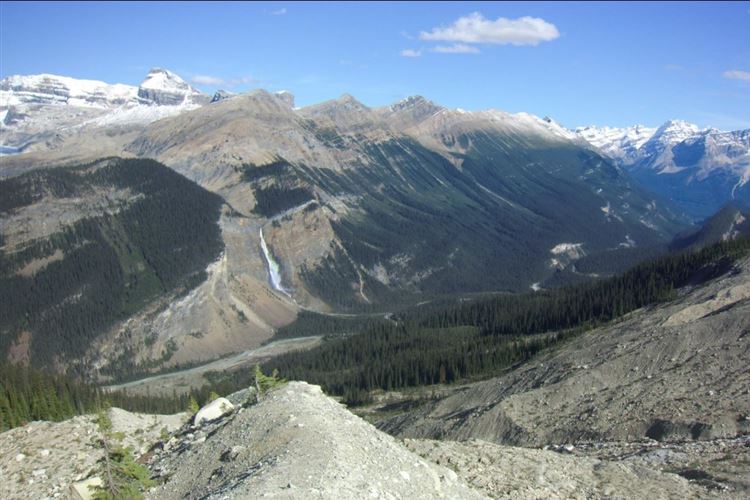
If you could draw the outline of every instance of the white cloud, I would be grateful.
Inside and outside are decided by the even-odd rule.
[[[261,83],[260,81],[250,76],[247,76],[238,78],[226,79],[219,77],[208,75],[196,75],[191,78],[192,83],[199,85],[203,85],[215,87],[219,87],[232,88],[241,85],[257,83]]]
[[[422,51],[421,50],[409,49],[405,49],[400,52],[400,56],[412,58],[420,57],[422,53]]]
[[[556,26],[540,18],[527,16],[516,19],[511,19],[500,17],[494,21],[484,18],[481,13],[475,12],[456,20],[451,26],[434,28],[431,32],[420,32],[420,39],[431,41],[443,41],[467,43],[526,45],[537,45],[542,42],[554,40],[560,36],[559,32]]]
[[[206,75],[196,75],[192,77],[191,81],[196,84],[200,85],[219,86],[224,85],[224,80],[220,78],[212,76]]]
[[[280,8],[282,9],[275,10],[270,12],[271,15],[278,16],[287,14],[287,8]]]
[[[475,54],[481,52],[478,48],[470,45],[464,44],[460,44],[456,44],[448,46],[437,46],[429,50],[433,52],[439,53],[460,54]]]
[[[738,70],[729,70],[722,73],[723,78],[739,80],[750,82],[750,72],[746,71]]]

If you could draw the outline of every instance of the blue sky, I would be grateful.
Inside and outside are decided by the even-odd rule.
[[[221,87],[237,92],[259,87],[271,90],[287,89],[296,95],[297,105],[307,105],[350,93],[369,106],[383,105],[419,93],[441,104],[471,110],[493,108],[551,116],[568,127],[588,124],[622,126],[638,123],[655,126],[673,117],[723,129],[750,128],[750,2],[660,3],[536,3],[443,2],[385,3],[243,3],[225,2],[110,3],[4,2],[0,2],[0,78],[15,74],[48,73],[138,85],[150,67],[167,67],[207,93]]]

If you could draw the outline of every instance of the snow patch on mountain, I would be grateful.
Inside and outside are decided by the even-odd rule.
[[[38,105],[67,105],[83,107],[110,108],[128,103],[137,99],[137,87],[121,84],[108,84],[104,82],[93,80],[85,80],[49,74],[39,74],[26,76],[16,75],[0,80],[0,108],[7,110],[8,106],[16,106],[25,104]]]

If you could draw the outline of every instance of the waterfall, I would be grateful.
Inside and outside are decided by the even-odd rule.
[[[269,250],[263,235],[262,227],[259,232],[260,236],[261,247],[268,267],[269,279],[270,283],[274,289],[290,297],[292,297],[287,290],[283,287],[281,281],[280,266],[273,257]]]

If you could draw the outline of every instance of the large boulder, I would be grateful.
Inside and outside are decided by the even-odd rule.
[[[220,397],[201,408],[196,414],[194,418],[194,425],[201,425],[202,422],[214,420],[234,410],[234,405],[228,400],[226,398]]]

